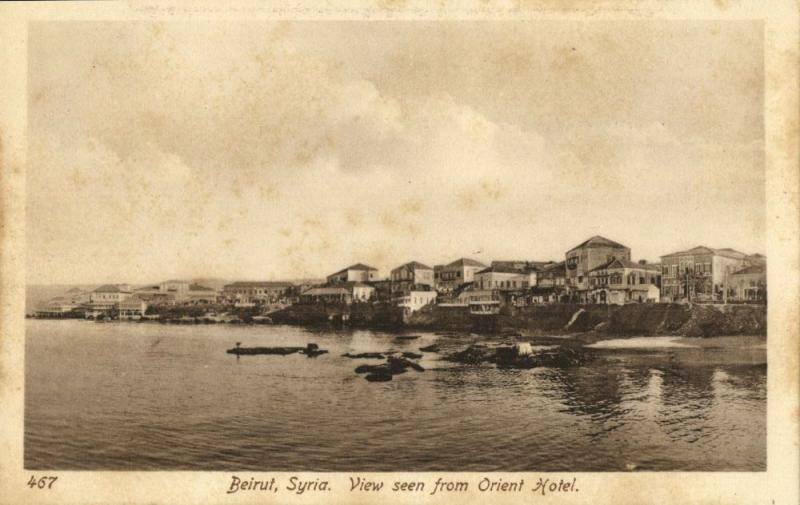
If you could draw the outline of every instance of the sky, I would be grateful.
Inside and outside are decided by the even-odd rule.
[[[355,262],[369,263],[386,276],[391,268],[413,259],[432,266],[467,256],[479,260],[563,260],[566,251],[592,235],[601,235],[631,247],[633,259],[658,260],[658,256],[698,245],[730,247],[749,253],[765,252],[765,203],[762,24],[751,22],[636,21],[272,22],[34,22],[29,33],[27,200],[26,204],[27,278],[30,284],[123,282],[142,283],[172,278],[210,277],[258,280],[322,277]]]

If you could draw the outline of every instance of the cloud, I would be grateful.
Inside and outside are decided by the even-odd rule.
[[[30,279],[38,281],[157,280],[163,277],[205,275],[252,278],[319,276],[350,262],[366,261],[384,269],[411,259],[433,263],[483,250],[487,261],[495,257],[559,258],[568,245],[609,229],[618,239],[650,244],[649,256],[668,244],[673,232],[654,238],[653,221],[673,226],[695,210],[745,219],[758,242],[758,211],[764,198],[749,188],[763,186],[763,156],[759,142],[688,137],[686,125],[654,113],[623,117],[596,101],[598,90],[581,90],[578,82],[561,83],[553,76],[589,65],[597,79],[609,72],[583,45],[573,54],[571,42],[542,42],[540,60],[513,48],[532,34],[494,34],[498,54],[524,67],[525,80],[496,66],[463,30],[451,33],[446,59],[428,46],[409,50],[406,40],[363,29],[373,46],[341,36],[351,50],[328,53],[323,43],[338,28],[295,24],[248,25],[78,24],[38,24],[32,31],[28,231]],[[539,103],[542,97],[556,97],[564,86],[575,91],[573,102]],[[420,76],[438,56],[441,69],[437,86]],[[553,59],[563,62],[545,74],[536,74]],[[730,247],[743,237],[726,227]],[[582,105],[591,121],[575,120]],[[686,188],[678,201],[671,197],[675,188]],[[390,57],[405,50],[406,59]]]

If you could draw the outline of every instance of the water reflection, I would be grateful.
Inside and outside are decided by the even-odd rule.
[[[284,327],[235,328],[231,327],[176,328],[153,325],[89,325],[72,322],[33,322],[27,338],[25,456],[27,468],[96,469],[162,469],[372,471],[479,471],[760,470],[766,466],[766,376],[765,353],[731,347],[713,349],[593,350],[582,366],[570,368],[498,369],[490,365],[461,365],[439,360],[442,355],[425,353],[421,360],[426,372],[409,371],[386,383],[369,383],[353,371],[357,365],[376,361],[348,359],[341,354],[393,350],[412,350],[435,343],[446,352],[463,348],[469,341],[423,333],[418,340],[398,341],[392,333],[364,331],[335,332]],[[239,340],[245,345],[303,345],[312,340],[331,353],[312,360],[301,356],[236,358],[223,352]]]

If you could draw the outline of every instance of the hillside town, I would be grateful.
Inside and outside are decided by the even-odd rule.
[[[83,318],[97,320],[195,319],[201,317],[208,322],[237,322],[244,313],[250,321],[269,320],[269,314],[293,305],[317,305],[390,304],[409,314],[431,307],[468,307],[472,314],[495,314],[504,306],[521,307],[538,304],[598,304],[685,303],[720,304],[739,303],[766,304],[766,257],[760,254],[746,254],[730,248],[719,249],[702,246],[663,255],[660,262],[634,261],[629,247],[601,236],[594,236],[568,250],[560,260],[497,260],[487,264],[468,258],[459,258],[447,264],[430,266],[418,261],[410,261],[394,268],[385,277],[371,265],[356,263],[328,275],[324,281],[300,283],[274,280],[233,282],[216,289],[187,280],[169,280],[152,285],[106,284],[90,290],[73,288],[47,302],[29,315],[39,318]]]

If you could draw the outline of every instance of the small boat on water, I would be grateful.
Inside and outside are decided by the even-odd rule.
[[[310,343],[303,347],[286,346],[282,347],[241,347],[241,343],[237,342],[235,347],[227,350],[226,353],[237,355],[279,355],[283,356],[297,353],[306,355],[308,357],[315,357],[329,352],[327,350],[319,349],[318,345],[314,343]]]

